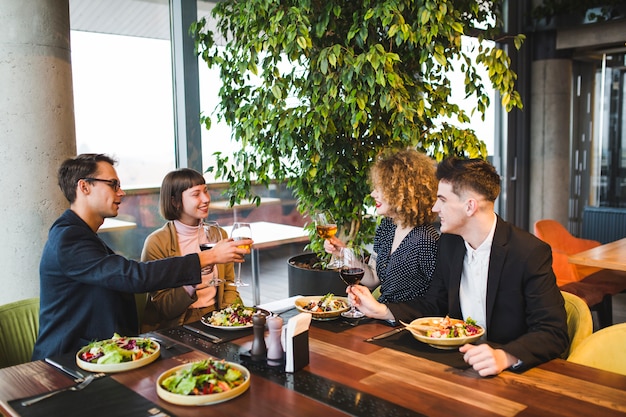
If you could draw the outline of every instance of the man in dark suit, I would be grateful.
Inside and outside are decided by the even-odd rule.
[[[558,288],[552,268],[551,248],[529,233],[517,228],[498,217],[494,211],[494,203],[500,192],[500,178],[493,166],[484,160],[451,158],[441,162],[436,170],[439,183],[437,201],[432,209],[440,216],[442,235],[440,239],[437,265],[430,288],[425,296],[408,302],[383,304],[377,302],[365,287],[357,286],[349,290],[350,300],[369,317],[393,321],[400,320],[407,322],[419,317],[448,315],[453,318],[471,318],[486,329],[484,343],[463,345],[459,350],[464,354],[464,360],[483,376],[498,374],[506,369],[525,369],[558,357],[567,349],[569,342],[564,301]]]
[[[139,330],[134,294],[185,285],[202,285],[201,268],[215,264],[243,261],[243,256],[250,250],[237,248],[242,243],[228,239],[222,240],[211,250],[149,262],[137,262],[116,254],[98,237],[97,232],[106,217],[116,217],[124,194],[114,166],[114,160],[104,154],[83,154],[63,162],[58,173],[59,185],[71,206],[51,226],[40,264],[40,327],[32,358],[36,360],[75,351],[92,341],[111,338],[115,332],[123,336],[132,336]],[[254,243],[248,239],[246,244]]]

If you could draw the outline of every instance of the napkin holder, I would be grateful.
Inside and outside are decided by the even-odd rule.
[[[285,348],[285,372],[294,372],[301,369],[309,364],[309,329],[312,315],[308,313],[301,313],[289,319],[287,325],[283,327],[282,333],[283,345]]]

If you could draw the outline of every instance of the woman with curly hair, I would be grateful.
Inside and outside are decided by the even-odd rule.
[[[371,195],[375,202],[376,213],[383,217],[376,230],[372,255],[361,283],[372,290],[380,286],[380,295],[377,299],[383,303],[408,301],[424,295],[429,287],[435,267],[439,234],[433,223],[437,217],[431,210],[436,201],[437,180],[435,174],[435,162],[426,155],[413,149],[407,149],[379,159],[370,170],[370,178],[373,190]],[[325,250],[329,253],[338,253],[345,245],[339,238],[334,237],[324,242]]]

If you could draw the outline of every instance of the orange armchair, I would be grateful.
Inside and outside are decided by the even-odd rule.
[[[569,264],[568,256],[599,246],[601,242],[572,236],[566,228],[554,220],[545,219],[535,222],[534,231],[536,236],[550,245],[552,249],[553,261],[553,270],[556,276],[557,284],[561,290],[575,294],[584,300],[590,308],[598,314],[599,328],[605,327],[612,324],[612,295],[620,293],[626,289],[626,273],[619,271]]]
[[[566,228],[557,221],[545,219],[537,221],[534,226],[534,231],[536,236],[550,245],[552,249],[553,257],[553,267],[557,280],[557,285],[560,287],[571,282],[579,281],[592,274],[601,270],[600,268],[589,267],[578,265],[570,264],[568,260],[568,256],[599,246],[600,242],[593,240],[579,238],[572,236]]]

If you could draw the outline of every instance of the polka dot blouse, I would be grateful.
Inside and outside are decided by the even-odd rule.
[[[428,289],[431,282],[436,262],[439,234],[432,224],[427,224],[415,227],[408,234],[393,253],[391,252],[396,226],[390,218],[384,218],[376,230],[373,249],[377,256],[376,261],[376,272],[380,282],[381,295],[378,300],[383,303],[408,301],[424,295]]]

